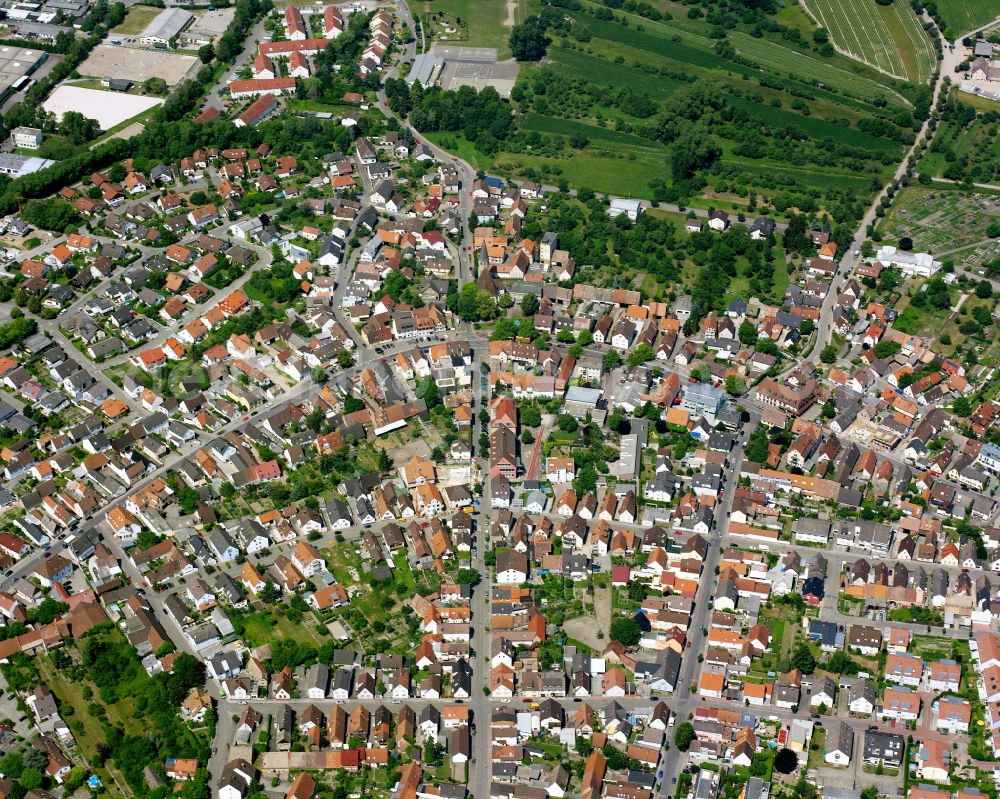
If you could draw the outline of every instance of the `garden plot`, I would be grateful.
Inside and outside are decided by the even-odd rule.
[[[978,193],[907,189],[897,203],[891,215],[881,227],[882,237],[890,244],[904,237],[912,239],[914,251],[927,251],[940,257],[969,246],[986,239],[986,229],[992,222],[1000,222],[1000,196]],[[972,253],[962,250],[954,253],[956,261]]]

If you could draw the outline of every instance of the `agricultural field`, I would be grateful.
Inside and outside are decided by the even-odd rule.
[[[1000,124],[980,116],[969,124],[943,119],[930,148],[920,161],[918,168],[921,175],[959,180],[969,180],[974,183],[1000,184]]]
[[[802,43],[740,30],[729,31],[723,48],[705,20],[689,17],[685,7],[667,3],[660,21],[617,9],[610,19],[606,8],[585,0],[581,8],[568,10],[566,20],[584,35],[556,36],[539,66],[522,70],[512,98],[520,113],[517,135],[492,157],[493,168],[553,184],[563,182],[597,191],[671,201],[674,178],[672,145],[656,134],[658,115],[702,101],[700,91],[707,86],[737,116],[734,125],[714,125],[710,134],[718,140],[718,156],[707,177],[706,195],[721,193],[736,198],[735,211],[754,203],[780,214],[789,206],[815,210],[841,200],[863,200],[903,152],[893,121],[916,109],[914,84],[896,79],[839,54],[824,57],[808,44],[814,25],[797,5],[781,22],[800,33]],[[683,199],[697,204],[698,196]]]
[[[952,41],[959,39],[1000,17],[1000,0],[978,0],[974,3],[967,0],[935,0],[935,4],[948,29],[946,33]]]
[[[732,37],[738,52],[753,61],[775,71],[790,70],[799,79],[823,84],[847,94],[859,97],[880,95],[894,104],[905,106],[911,105],[903,96],[872,79],[860,76],[845,68],[833,67],[822,58],[803,54],[786,47],[776,46],[767,40],[754,38],[738,31]],[[905,79],[904,75],[879,69],[886,74],[899,79]],[[878,69],[877,64],[868,64]]]
[[[889,214],[878,228],[885,242],[895,244],[902,236],[912,239],[914,251],[927,251],[939,258],[949,257],[959,266],[973,259],[981,260],[996,257],[997,242],[993,241],[983,245],[984,251],[977,245],[985,239],[985,230],[992,222],[1000,222],[1000,196],[986,193],[959,192],[954,190],[912,187],[905,189]]]
[[[888,6],[880,5],[873,0],[804,0],[805,8],[818,25],[829,33],[833,45],[838,51],[890,77],[924,83],[930,78],[936,63],[935,51],[931,41],[909,3],[894,3]]]

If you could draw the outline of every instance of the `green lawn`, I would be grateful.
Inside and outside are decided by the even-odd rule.
[[[637,70],[634,66],[616,63],[600,56],[566,48],[554,46],[549,48],[548,55],[557,71],[571,75],[582,75],[596,83],[603,85],[611,85],[617,88],[628,88],[645,93],[655,100],[665,99],[685,82],[658,75],[655,80],[651,80],[649,75]]]
[[[293,640],[299,643],[306,643],[318,646],[325,642],[315,633],[313,620],[307,615],[302,621],[294,623],[285,616],[279,613],[262,612],[248,617],[245,621],[246,628],[244,637],[247,643],[252,647],[258,646],[274,639],[280,639]]]
[[[346,542],[335,544],[324,552],[328,568],[340,584],[347,586],[351,585],[356,581],[350,572],[351,568],[355,569],[358,576],[362,575],[361,561],[354,548],[353,544]]]
[[[124,21],[110,32],[121,34],[127,36],[134,36],[142,33],[149,24],[161,13],[163,9],[136,5],[129,8]]]
[[[950,658],[952,653],[952,648],[951,641],[948,639],[930,636],[914,635],[911,640],[909,651],[920,656],[926,660],[937,660]]]
[[[442,42],[439,35],[436,39],[445,45],[453,43],[477,47],[495,47],[498,51],[498,58],[502,60],[511,56],[508,44],[509,29],[504,24],[507,17],[507,0],[433,0],[422,3],[425,32],[430,33],[440,28],[435,24],[435,15],[442,13],[455,32],[442,34],[448,37]],[[518,8],[515,14],[515,21],[520,21],[525,16],[526,0],[518,0]],[[430,24],[426,21],[429,15]]]
[[[37,661],[40,673],[45,683],[56,696],[61,707],[71,707],[76,710],[69,718],[69,724],[76,720],[82,724],[85,734],[79,737],[77,742],[87,757],[92,757],[96,752],[97,747],[106,741],[102,724],[86,710],[91,701],[84,698],[83,693],[84,683],[67,680],[51,663],[47,657],[39,657]]]
[[[477,151],[474,145],[459,133],[437,132],[424,135],[428,140],[465,161],[475,168],[483,170],[489,170],[493,162],[491,157]]]
[[[649,182],[652,178],[665,176],[667,170],[667,149],[659,153],[652,150],[626,147],[609,150],[602,150],[590,146],[575,153],[570,160],[531,155],[522,153],[500,153],[495,163],[498,169],[509,168],[516,171],[530,169],[542,175],[545,183],[556,183],[564,176],[572,186],[590,188],[596,191],[629,196],[649,197],[650,193]]]

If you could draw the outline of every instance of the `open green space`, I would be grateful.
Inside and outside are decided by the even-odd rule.
[[[499,60],[508,59],[511,55],[508,43],[509,28],[505,24],[508,15],[507,0],[489,0],[485,2],[478,0],[429,0],[414,7],[415,12],[422,6],[421,19],[426,33],[443,45],[457,44],[473,47],[492,47],[497,49]],[[521,21],[526,13],[527,0],[516,0],[515,21]]]
[[[294,622],[282,613],[275,613],[268,611],[263,611],[246,616],[243,620],[245,627],[243,638],[252,648],[267,643],[273,640],[288,640],[303,644],[322,645],[325,641],[316,634],[313,624],[302,621]]]
[[[1000,125],[997,121],[996,113],[1000,108],[994,101],[988,110],[993,113],[975,115],[975,110],[987,110],[977,108],[973,103],[985,100],[959,91],[953,91],[940,124],[929,149],[919,163],[919,174],[934,177],[942,177],[953,180],[994,185],[1000,183]]]
[[[143,32],[150,23],[161,13],[163,9],[145,6],[135,5],[129,8],[123,22],[110,32],[130,36],[135,36]]]
[[[951,658],[953,649],[951,640],[949,639],[923,635],[914,635],[911,640],[909,651],[920,656],[926,660],[937,660]]]
[[[594,149],[579,151],[570,161],[522,153],[502,153],[496,163],[498,169],[508,168],[523,172],[528,170],[545,178],[545,183],[556,183],[565,178],[571,185],[588,187],[598,191],[634,196],[650,196],[649,180],[666,174],[665,154],[654,154],[650,151],[636,152],[604,152]]]

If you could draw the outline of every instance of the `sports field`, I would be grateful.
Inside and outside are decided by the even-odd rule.
[[[199,62],[197,57],[156,50],[149,50],[101,44],[95,47],[87,58],[80,66],[78,71],[84,76],[117,78],[129,80],[139,84],[152,77],[162,78],[169,86],[174,86],[195,70]]]
[[[932,42],[908,3],[894,3],[889,6],[881,6],[873,0],[804,0],[805,7],[817,24],[828,32],[835,48],[840,52],[896,79],[923,82],[929,79],[935,66],[936,58]]]
[[[55,115],[58,121],[67,111],[78,111],[87,117],[96,119],[102,130],[107,130],[158,105],[164,100],[121,93],[84,88],[67,85],[61,85],[55,89],[43,104],[45,110]]]

